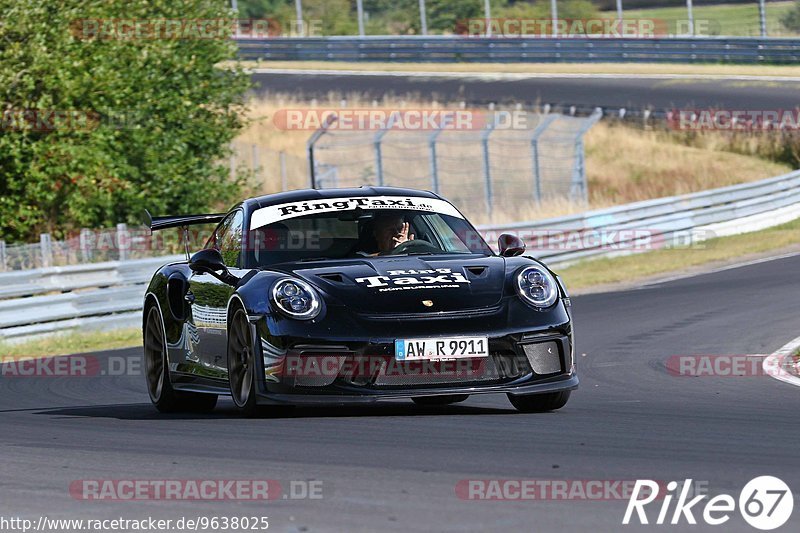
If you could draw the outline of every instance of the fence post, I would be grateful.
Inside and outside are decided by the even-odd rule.
[[[539,139],[552,122],[556,120],[559,116],[547,114],[541,121],[533,131],[531,138],[532,159],[533,163],[534,190],[535,200],[539,205],[542,198],[541,177],[539,151]]]
[[[315,171],[315,161],[314,150],[316,142],[327,132],[328,127],[336,121],[338,120],[338,117],[333,113],[328,116],[320,127],[311,136],[307,142],[307,152],[309,167],[309,180],[312,189],[316,189],[317,185]]]
[[[0,240],[0,267],[3,271],[7,271],[7,261],[6,248],[6,244],[4,240]]]
[[[82,228],[80,232],[79,242],[80,244],[80,249],[83,263],[87,263],[91,262],[92,258],[92,254],[91,239],[92,232],[87,228]]]
[[[602,109],[596,108],[594,112],[587,118],[585,124],[580,128],[576,134],[575,149],[575,154],[570,195],[572,199],[579,198],[584,204],[588,204],[588,188],[586,182],[584,144],[583,137],[588,130],[602,118]]]
[[[52,245],[51,238],[50,234],[40,234],[40,249],[42,260],[42,267],[44,268],[52,266],[53,257],[52,256]]]
[[[118,250],[118,257],[120,261],[128,260],[129,235],[128,237],[127,224],[121,223],[116,225],[116,239]]]
[[[279,154],[280,171],[281,177],[281,192],[288,190],[288,182],[286,162],[286,154],[284,151],[280,151]]]
[[[487,216],[491,218],[493,211],[493,192],[491,178],[491,172],[489,152],[489,138],[496,125],[496,115],[487,125],[486,129],[482,132],[481,137],[483,152],[484,185],[485,191],[485,199]]]
[[[438,166],[437,159],[436,142],[439,135],[443,130],[443,125],[441,125],[429,136],[429,151],[430,157],[431,183],[432,189],[434,193],[439,194],[439,185]]]
[[[376,177],[378,186],[384,186],[384,180],[381,145],[383,137],[390,131],[393,125],[391,117],[386,128],[378,131],[374,138],[374,144],[376,163]]]

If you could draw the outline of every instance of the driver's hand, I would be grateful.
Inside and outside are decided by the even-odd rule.
[[[414,234],[409,234],[410,226],[408,222],[404,222],[401,229],[392,239],[395,247],[405,242],[413,240],[415,238]]]

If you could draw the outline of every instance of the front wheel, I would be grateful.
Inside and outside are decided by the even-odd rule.
[[[170,379],[166,343],[161,313],[156,305],[152,305],[147,312],[143,334],[145,375],[148,391],[151,401],[158,411],[165,413],[184,411],[201,412],[209,412],[215,408],[217,401],[217,395],[193,393],[178,392],[173,389]]]
[[[556,410],[561,408],[568,402],[571,391],[562,391],[552,393],[524,395],[508,395],[509,400],[515,408],[519,411],[527,413],[536,413]]]
[[[287,405],[260,406],[257,404],[256,383],[257,376],[256,353],[250,331],[250,325],[244,310],[238,309],[234,314],[229,327],[228,340],[228,367],[229,383],[232,399],[239,412],[248,417],[272,417],[285,415],[293,411],[293,406]]]
[[[257,411],[255,379],[255,361],[253,343],[251,338],[249,324],[245,312],[241,308],[235,312],[230,325],[228,337],[228,372],[231,395],[234,403],[238,410],[247,416],[254,416]]]

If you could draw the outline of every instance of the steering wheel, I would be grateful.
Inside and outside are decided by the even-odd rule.
[[[400,244],[390,251],[381,253],[378,255],[395,255],[421,253],[441,253],[442,251],[440,248],[422,239],[417,239],[413,240],[410,240]]]

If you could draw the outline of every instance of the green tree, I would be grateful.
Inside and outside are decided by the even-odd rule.
[[[791,32],[800,33],[800,0],[797,0],[792,10],[788,11],[781,19],[781,23],[787,30]]]
[[[0,10],[5,16],[0,28],[0,100],[4,109],[0,139],[0,235],[9,241],[37,239],[41,231],[60,236],[83,227],[107,227],[119,222],[138,222],[145,207],[155,214],[196,212],[227,205],[236,197],[242,180],[230,180],[226,163],[227,146],[241,128],[244,97],[250,78],[238,68],[221,69],[217,63],[232,59],[236,50],[224,23],[219,33],[209,36],[190,31],[195,20],[232,19],[227,2],[216,0],[129,0],[120,3],[103,0],[0,0]],[[99,19],[141,22],[160,20],[184,21],[183,29],[167,35],[151,26],[137,37],[118,32],[126,29],[119,24],[113,26]]]

